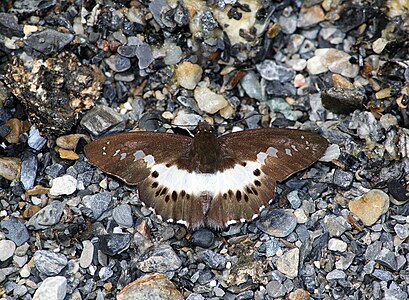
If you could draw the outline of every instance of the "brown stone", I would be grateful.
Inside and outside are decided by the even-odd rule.
[[[18,178],[19,178],[20,174],[21,166],[21,161],[19,158],[11,157],[0,157],[0,177],[3,177],[8,180],[14,180]]]
[[[64,149],[71,150],[75,149],[79,140],[82,138],[86,140],[88,143],[90,140],[90,139],[87,135],[83,134],[71,134],[67,135],[61,136],[56,139],[56,145]]]
[[[62,159],[75,160],[79,159],[79,158],[78,154],[71,150],[68,150],[60,148],[59,147],[58,151]]]
[[[23,126],[22,121],[16,118],[13,118],[4,123],[6,124],[5,125],[9,126],[11,130],[9,134],[5,137],[6,141],[12,144],[16,144],[19,143],[20,136],[23,131]]]

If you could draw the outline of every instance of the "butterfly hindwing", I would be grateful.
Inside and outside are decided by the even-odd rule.
[[[207,223],[225,226],[235,220],[250,220],[259,214],[260,209],[267,205],[274,195],[276,182],[284,180],[293,174],[308,167],[322,156],[327,147],[327,142],[323,137],[310,132],[286,129],[257,129],[228,134],[218,138],[221,151],[221,156],[227,160],[236,162],[236,166],[245,164],[252,167],[236,168],[237,172],[232,175],[242,178],[242,187],[231,191],[230,195],[220,194],[216,195],[207,214]]]

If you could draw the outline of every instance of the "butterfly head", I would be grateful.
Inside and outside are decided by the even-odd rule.
[[[204,121],[200,121],[198,124],[196,129],[196,133],[213,133],[214,131],[214,129],[208,122]]]

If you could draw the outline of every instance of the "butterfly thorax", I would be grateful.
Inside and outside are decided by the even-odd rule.
[[[195,136],[192,141],[192,146],[191,150],[189,154],[189,159],[191,163],[192,169],[191,171],[198,173],[214,173],[218,170],[219,166],[220,154],[220,148],[216,136],[211,132],[205,131],[203,132],[198,132]]]

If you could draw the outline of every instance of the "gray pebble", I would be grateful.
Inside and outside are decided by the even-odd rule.
[[[264,79],[272,81],[273,80],[277,80],[281,82],[283,82],[290,81],[294,79],[296,73],[293,69],[282,66],[275,63],[274,61],[266,59],[262,62],[256,65],[256,67],[260,74]]]
[[[164,244],[156,247],[145,256],[146,258],[136,264],[139,269],[144,272],[162,272],[162,273],[176,270],[181,267],[182,263],[180,259],[174,251],[173,248],[168,245]]]
[[[273,238],[270,239],[270,240],[265,243],[266,249],[266,255],[267,257],[271,257],[275,255],[278,249],[280,249],[279,242],[277,239]]]
[[[123,72],[131,68],[131,62],[129,58],[121,56],[122,55],[112,55],[104,60],[109,67],[111,67],[109,68],[115,72]]]
[[[396,271],[397,269],[397,264],[395,254],[391,251],[385,248],[381,250],[376,257],[375,261],[382,265],[391,269],[392,270]]]
[[[333,176],[333,184],[340,188],[345,189],[349,189],[352,184],[354,178],[354,174],[351,172],[345,171],[340,169],[336,169]]]
[[[385,281],[389,281],[393,280],[393,278],[392,273],[386,270],[379,269],[375,269],[372,274],[374,277],[380,280]]]
[[[22,162],[21,171],[21,175],[20,179],[25,189],[27,190],[33,187],[36,178],[38,165],[37,158],[35,155],[29,152],[26,152],[23,158]]]
[[[13,217],[9,218],[11,219],[4,220],[0,222],[0,228],[5,234],[6,238],[12,240],[17,246],[21,246],[24,243],[29,240],[29,234],[27,229],[21,220],[17,218]]]
[[[26,225],[29,229],[36,230],[44,229],[50,226],[57,224],[60,220],[65,206],[65,202],[54,201],[42,209],[30,218]]]
[[[80,121],[81,126],[85,128],[89,132],[95,136],[97,136],[108,131],[115,132],[122,131],[125,127],[124,121],[122,116],[110,107],[99,105],[90,110]]]
[[[35,266],[39,272],[47,276],[51,276],[59,274],[62,270],[66,265],[67,265],[68,261],[64,254],[59,253],[55,253],[51,251],[39,250],[34,253],[34,260]]]
[[[345,279],[346,277],[346,276],[345,272],[341,270],[335,269],[327,274],[326,277],[327,280],[336,280]]]
[[[200,260],[204,262],[206,265],[212,269],[221,270],[225,268],[227,262],[225,257],[222,255],[218,253],[208,249],[205,249],[198,254]]]
[[[37,150],[41,150],[46,143],[47,141],[47,139],[41,136],[39,130],[33,126],[30,129],[29,133],[28,144],[31,148]]]
[[[81,268],[87,268],[91,265],[94,255],[94,245],[91,241],[87,240],[86,240],[82,242],[83,248],[80,258],[80,264]]]
[[[407,224],[396,224],[394,227],[394,229],[396,233],[400,239],[405,240],[409,235],[409,225]]]
[[[195,293],[191,293],[186,299],[187,300],[205,300],[205,298],[200,294]]]
[[[44,54],[50,54],[60,50],[70,43],[74,39],[74,35],[67,33],[63,33],[55,30],[49,29],[42,30],[44,31],[31,34],[25,41],[26,44],[36,50]]]
[[[62,300],[65,298],[67,291],[67,280],[65,277],[61,276],[54,276],[56,277],[51,277],[47,278],[44,280],[36,291],[33,297],[33,300],[41,300],[45,299],[50,300]]]
[[[292,208],[295,209],[299,208],[300,207],[302,202],[298,194],[298,192],[299,191],[295,190],[287,194],[287,198],[290,203]]]
[[[3,262],[7,260],[12,257],[16,248],[16,244],[12,241],[10,240],[0,240],[0,261]]]
[[[266,233],[275,237],[285,237],[289,235],[294,230],[297,225],[297,220],[293,213],[289,211],[282,209],[279,209],[268,212],[265,216],[259,218],[257,222],[257,227],[262,231]]]
[[[126,250],[130,245],[132,238],[131,234],[113,233],[109,234],[99,236],[100,246],[101,251],[106,254],[110,256],[112,256],[120,253]]]
[[[212,231],[205,228],[202,228],[192,233],[190,240],[190,244],[204,248],[208,248],[213,245],[213,244],[215,240],[215,236],[213,232]]]
[[[281,297],[285,295],[286,293],[286,289],[284,285],[278,281],[273,280],[268,283],[266,287],[267,292],[270,297],[275,298]]]
[[[248,96],[255,99],[260,100],[262,100],[262,95],[260,81],[259,82],[259,77],[255,72],[249,71],[240,81],[241,85]]]
[[[114,208],[112,216],[116,223],[121,226],[128,228],[132,227],[133,226],[133,222],[132,213],[130,205],[126,204],[122,204]]]
[[[83,197],[82,202],[83,203],[85,207],[89,208],[92,212],[92,216],[95,220],[99,218],[106,210],[108,210],[112,203],[112,196],[110,192],[104,192],[93,195],[88,195]]]
[[[140,69],[146,69],[154,60],[153,56],[152,51],[149,45],[145,43],[141,44],[142,45],[137,46],[135,53],[138,58],[138,65]]]

